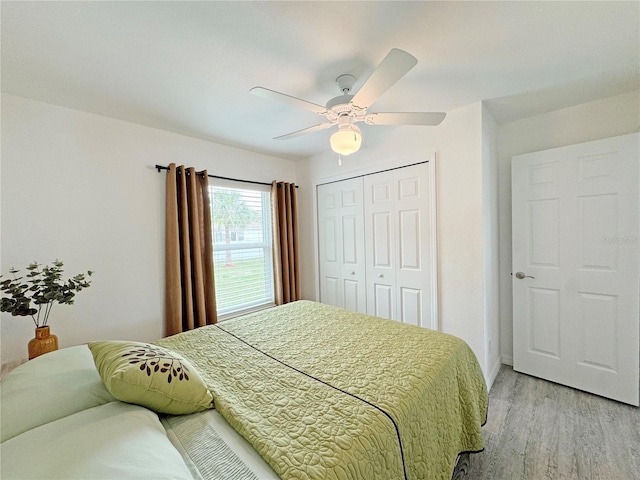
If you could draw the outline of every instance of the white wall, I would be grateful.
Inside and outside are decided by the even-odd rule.
[[[315,185],[327,179],[340,177],[428,160],[435,151],[438,157],[438,204],[439,298],[441,330],[461,337],[471,346],[486,374],[485,353],[483,234],[483,200],[482,103],[476,103],[448,113],[447,117],[439,127],[402,127],[380,130],[374,135],[363,134],[370,147],[343,159],[343,167],[337,166],[337,155],[330,151],[312,157],[298,163],[297,178],[302,187],[299,192],[303,297],[307,299],[316,299],[317,253],[314,248],[316,236],[314,204]]]
[[[64,259],[67,273],[74,274],[89,269],[96,270],[93,286],[77,295],[75,306],[57,306],[52,315],[52,331],[59,336],[61,347],[102,338],[156,339],[162,335],[164,177],[151,167],[155,164],[182,163],[208,169],[212,174],[267,182],[276,178],[299,183],[303,298],[316,299],[316,273],[314,185],[325,179],[424,161],[435,151],[439,158],[438,197],[440,320],[441,330],[463,337],[473,348],[488,376],[501,352],[504,363],[512,362],[511,229],[510,159],[513,155],[640,131],[640,92],[632,92],[498,126],[497,140],[495,122],[480,102],[451,112],[437,128],[411,127],[385,128],[382,133],[367,137],[369,147],[343,160],[343,167],[338,167],[336,155],[329,151],[296,163],[117,120],[2,94],[2,112],[0,188],[0,268],[5,274],[11,266],[22,267],[32,261],[49,262],[57,258]],[[1,315],[1,363],[26,357],[26,343],[34,335],[31,320]],[[499,298],[495,286],[495,176],[496,140],[499,169]],[[498,300],[500,325],[494,325]]]
[[[499,144],[498,149],[499,169],[500,227],[500,320],[501,352],[504,363],[512,364],[513,352],[513,334],[511,266],[511,156],[580,143],[640,131],[640,92],[636,91],[599,100],[505,124],[499,127]]]
[[[499,321],[500,317],[499,284],[499,209],[498,186],[498,127],[494,118],[483,104],[482,115],[482,155],[483,173],[482,177],[483,187],[483,247],[484,283],[485,363],[490,384],[495,379],[501,366]]]
[[[165,165],[174,162],[208,170],[211,174],[269,182],[275,179],[295,182],[295,166],[293,162],[250,152],[113,119],[7,95],[2,95],[1,234],[0,258],[3,274],[12,266],[21,268],[34,260],[47,263],[59,258],[65,262],[65,273],[74,274],[91,269],[96,271],[92,287],[79,293],[73,306],[56,305],[51,315],[52,332],[58,335],[61,347],[102,339],[126,339],[150,341],[161,337],[163,332],[164,250],[164,202],[165,176],[152,168],[156,163]],[[1,314],[1,363],[27,357],[27,342],[34,336],[34,326],[29,317],[17,318]]]

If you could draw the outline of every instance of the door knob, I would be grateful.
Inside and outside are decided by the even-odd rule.
[[[378,278],[383,278],[383,274],[378,274]]]
[[[525,273],[521,272],[517,272],[515,275],[517,279],[531,278],[533,279],[536,277],[527,275]]]
[[[351,271],[350,273],[351,275],[355,275],[355,271]]]

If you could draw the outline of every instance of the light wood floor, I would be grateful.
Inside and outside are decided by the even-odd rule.
[[[545,479],[608,480],[640,480],[640,409],[518,373],[503,365],[490,392],[488,421],[484,428],[485,452],[471,455],[471,470],[464,480],[541,480]]]

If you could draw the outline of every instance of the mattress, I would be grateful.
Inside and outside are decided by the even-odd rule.
[[[210,410],[189,415],[175,416],[163,416],[161,420],[169,439],[180,453],[191,472],[195,480],[275,480],[280,479],[260,456],[224,419],[216,410]]]

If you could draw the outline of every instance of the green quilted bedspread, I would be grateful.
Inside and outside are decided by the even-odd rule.
[[[300,301],[163,339],[155,343],[176,351],[190,360],[201,374],[214,397],[215,407],[240,434],[245,437],[283,479],[450,479],[458,452],[482,450],[481,426],[486,420],[488,398],[485,382],[473,352],[462,340],[443,333],[360,314],[313,302]]]

